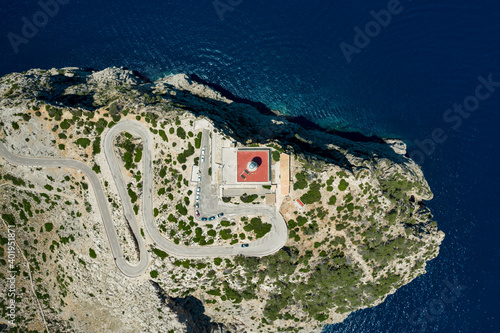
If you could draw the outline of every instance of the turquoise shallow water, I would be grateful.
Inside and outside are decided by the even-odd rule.
[[[496,241],[500,230],[498,222],[498,152],[496,135],[498,130],[500,91],[495,91],[454,130],[443,118],[447,109],[475,93],[479,75],[500,81],[500,5],[491,0],[479,3],[461,0],[435,2],[430,0],[401,1],[402,10],[348,63],[339,46],[342,41],[353,45],[356,25],[362,28],[373,19],[369,11],[387,9],[387,2],[360,0],[352,2],[288,1],[230,1],[232,10],[224,13],[222,22],[211,1],[127,1],[104,3],[93,0],[75,0],[59,7],[59,12],[15,53],[6,35],[10,32],[21,34],[23,16],[30,19],[41,9],[34,1],[1,2],[0,11],[0,73],[26,70],[33,67],[47,68],[69,66],[93,67],[124,66],[139,70],[152,77],[175,73],[192,73],[222,86],[237,96],[263,102],[272,108],[294,115],[302,115],[324,126],[404,139],[415,156],[423,156],[420,162],[435,195],[429,205],[446,237],[439,257],[428,265],[428,273],[392,295],[381,306],[353,313],[345,323],[328,327],[326,332],[500,332],[498,313],[500,291],[498,285],[500,251]],[[467,287],[453,302],[438,308],[442,290],[454,279]],[[447,138],[443,143],[427,146],[428,155],[423,154],[417,143],[429,139],[436,128],[442,129]]]

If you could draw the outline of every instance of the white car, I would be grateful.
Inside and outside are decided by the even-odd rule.
[[[196,196],[196,201],[200,201],[199,200],[200,197],[198,193]]]
[[[201,181],[201,176],[198,176],[198,181]]]
[[[205,148],[203,148],[202,150],[202,154],[203,156],[205,152]]]
[[[197,188],[197,192],[199,195],[200,191],[200,187]]]
[[[201,157],[201,162],[204,162],[204,156]]]

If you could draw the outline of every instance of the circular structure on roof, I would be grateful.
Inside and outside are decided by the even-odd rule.
[[[249,162],[247,166],[247,170],[251,172],[255,172],[257,170],[258,166],[257,162],[256,162],[253,160]]]

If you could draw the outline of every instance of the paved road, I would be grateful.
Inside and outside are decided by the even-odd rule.
[[[79,161],[68,159],[42,158],[22,157],[11,154],[4,145],[0,142],[0,154],[9,162],[16,165],[26,166],[47,167],[65,167],[80,170],[85,174],[93,189],[96,197],[100,212],[113,255],[117,266],[124,275],[131,277],[136,277],[142,274],[147,268],[149,259],[147,251],[143,243],[143,239],[135,233],[139,245],[140,253],[140,263],[136,266],[130,265],[124,257],[119,243],[117,234],[112,221],[112,217],[108,206],[106,198],[98,178],[94,171],[87,165]],[[133,222],[131,224],[132,230],[134,230]],[[137,227],[137,222],[134,226]]]
[[[142,237],[139,228],[127,190],[125,181],[119,167],[113,148],[114,138],[121,132],[126,131],[142,138],[143,142],[143,195],[142,199],[143,209],[143,221],[145,228],[157,247],[173,255],[188,257],[203,257],[226,256],[241,254],[252,256],[264,256],[274,253],[284,246],[287,240],[288,232],[286,224],[282,216],[276,210],[269,206],[257,205],[236,205],[225,204],[218,206],[210,203],[211,207],[206,207],[207,211],[223,211],[227,214],[262,215],[268,218],[272,225],[271,231],[264,237],[251,243],[249,247],[243,248],[237,244],[232,246],[218,247],[214,246],[192,247],[177,245],[163,237],[154,223],[152,201],[152,184],[153,176],[151,146],[152,148],[152,140],[150,131],[140,123],[135,121],[122,121],[114,126],[106,133],[103,144],[105,155],[121,198],[124,211],[138,245],[140,253],[140,260],[136,267],[127,262],[123,255],[105,196],[97,176],[89,166],[79,161],[68,159],[22,157],[11,154],[5,146],[0,143],[0,154],[9,162],[16,165],[44,167],[65,167],[81,170],[88,178],[94,191],[116,265],[126,276],[133,277],[139,276],[147,269],[149,262],[149,256]],[[207,134],[205,132],[203,145],[209,149]],[[206,179],[204,188],[211,187],[209,179]],[[208,156],[209,152],[205,152],[205,163],[209,164]],[[211,197],[216,193],[205,193],[203,197]],[[204,176],[208,177],[208,170],[203,168]]]

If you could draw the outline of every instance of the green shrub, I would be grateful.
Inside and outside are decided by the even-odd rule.
[[[94,259],[97,257],[96,252],[91,248],[89,248],[89,256]]]
[[[246,203],[250,203],[254,201],[254,200],[258,198],[258,196],[257,194],[249,195],[243,194],[240,198],[242,202]]]
[[[7,174],[2,177],[6,180],[11,181],[14,185],[19,186],[26,186],[26,185],[25,181],[20,178],[18,178],[12,175],[8,174]]]
[[[221,292],[220,289],[215,289],[207,291],[207,294],[215,296],[221,296]]]
[[[160,129],[159,131],[159,135],[160,135],[164,142],[168,142],[168,139],[166,134],[165,131]]]
[[[136,194],[132,189],[128,189],[128,193],[131,199],[131,202],[134,203],[136,202],[138,198]]]
[[[403,178],[400,174],[396,174],[394,178],[389,180],[379,180],[381,187],[382,192],[384,196],[388,198],[394,203],[399,200],[404,200],[408,199],[407,192],[418,186],[417,184],[410,182]]]
[[[93,155],[96,155],[100,153],[101,151],[101,137],[97,137],[92,144],[93,148]]]
[[[105,128],[107,127],[108,123],[105,119],[101,118],[97,121],[96,126],[96,130],[98,135],[101,135]]]
[[[223,229],[219,231],[219,235],[220,235],[222,239],[227,240],[232,238],[231,231],[230,229]]]
[[[257,239],[261,238],[267,234],[271,229],[271,224],[267,223],[263,223],[261,219],[256,217],[257,218],[253,218],[250,220],[250,224],[247,224],[243,229],[248,232],[253,231],[254,231],[255,234]]]
[[[388,221],[390,226],[391,225],[395,224],[398,214],[396,210],[392,209],[389,213],[386,214],[386,218]]]
[[[301,227],[307,222],[307,218],[306,218],[302,216],[298,216],[297,219],[297,223],[299,227]]]
[[[179,138],[184,139],[186,138],[186,133],[185,131],[182,127],[178,127],[176,133]]]
[[[182,215],[184,216],[187,215],[187,208],[181,204],[177,204],[176,207],[177,211]]]
[[[65,120],[60,124],[60,128],[64,130],[70,129],[68,128],[72,125],[66,120]]]
[[[125,168],[128,170],[133,169],[135,165],[133,163],[133,156],[131,152],[129,151],[128,151],[124,153],[123,158],[123,159],[125,163]]]
[[[299,173],[297,173],[296,176],[297,181],[294,184],[294,190],[303,189],[305,189],[308,185],[306,177],[306,174],[303,172]]]
[[[345,191],[349,185],[349,183],[343,179],[341,179],[340,184],[339,182],[338,189],[341,191]]]
[[[62,110],[55,107],[47,106],[46,108],[51,118],[55,118],[55,120],[60,121],[61,121],[62,117]]]
[[[84,138],[80,138],[76,140],[75,143],[85,149],[86,148],[89,146],[90,146],[91,142],[90,139]]]
[[[196,149],[200,149],[201,148],[201,144],[202,134],[200,131],[195,139],[195,147]]]
[[[161,250],[154,248],[152,249],[153,253],[155,253],[159,258],[163,260],[164,259],[169,255],[165,252]]]
[[[15,225],[15,220],[16,222],[14,215],[10,214],[2,214],[2,218],[7,224],[11,225]]]
[[[274,161],[279,162],[280,158],[280,153],[277,151],[273,151],[272,153],[272,157]]]
[[[305,204],[311,204],[315,202],[319,202],[321,199],[320,186],[317,182],[313,182],[310,186],[310,188],[307,193],[301,196],[300,200]]]
[[[186,163],[188,157],[194,154],[194,147],[190,144],[192,143],[188,143],[188,148],[189,149],[185,150],[177,156],[177,160],[178,160],[180,164],[182,164]]]
[[[100,166],[96,164],[92,167],[92,169],[93,171],[98,174],[101,172]]]
[[[135,163],[139,163],[141,161],[142,157],[143,150],[142,148],[138,148],[135,152],[136,154],[134,160]]]
[[[297,225],[297,223],[293,220],[289,220],[288,223],[288,228],[290,229],[294,229]]]

